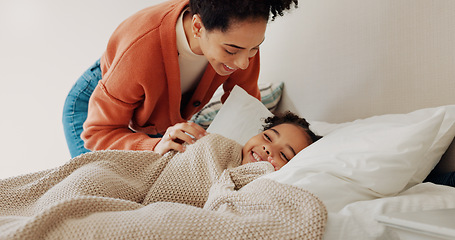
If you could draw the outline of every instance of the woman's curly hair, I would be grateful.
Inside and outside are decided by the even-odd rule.
[[[314,132],[310,130],[309,126],[310,124],[305,120],[307,119],[302,118],[291,112],[287,111],[287,112],[269,117],[265,119],[264,131],[280,124],[289,123],[289,124],[293,124],[302,128],[310,137],[313,143],[323,137],[319,136],[314,133]]]
[[[220,30],[224,32],[229,29],[230,23],[237,21],[242,21],[248,19],[263,19],[267,22],[270,18],[272,22],[278,16],[283,16],[285,10],[290,10],[293,4],[297,9],[298,4],[298,0],[190,0],[189,4],[191,13],[194,14],[199,14],[202,20],[203,25],[208,31],[215,30]]]

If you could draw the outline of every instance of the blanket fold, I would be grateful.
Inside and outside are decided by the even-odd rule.
[[[98,151],[82,155],[57,168],[6,179],[0,181],[0,239],[214,239],[321,239],[327,216],[324,205],[319,199],[307,191],[265,179],[256,179],[260,176],[274,170],[268,162],[257,163],[240,166],[241,158],[241,146],[234,141],[216,134],[210,134],[189,146],[184,153],[170,152],[163,156],[150,152],[128,151]]]

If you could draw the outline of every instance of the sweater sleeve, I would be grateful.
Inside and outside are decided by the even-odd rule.
[[[81,136],[85,143],[85,147],[92,150],[116,149],[125,150],[153,150],[161,138],[151,138],[146,134],[156,134],[164,128],[181,120],[175,116],[172,120],[170,116],[168,81],[169,77],[167,73],[178,67],[178,62],[176,47],[168,41],[164,42],[170,46],[163,46],[163,39],[172,39],[175,35],[175,21],[189,2],[176,0],[161,3],[142,10],[131,16],[119,25],[109,40],[107,48],[101,60],[101,65],[103,76],[90,98],[87,119],[84,124],[84,130]],[[169,56],[165,62],[164,55]]]
[[[106,50],[101,60],[103,78],[98,84],[90,98],[87,119],[84,124],[84,130],[81,136],[85,143],[85,147],[91,150],[117,149],[122,150],[153,150],[155,146],[160,140],[159,138],[150,138],[147,134],[131,130],[133,115],[137,113],[137,108],[143,108],[146,94],[144,89],[151,89],[146,85],[152,81],[154,88],[147,96],[147,107],[151,113],[157,105],[158,98],[164,91],[165,81],[161,69],[163,69],[161,58],[155,56],[161,56],[159,30],[158,25],[151,24],[160,22],[160,16],[155,16],[159,20],[154,20],[149,16],[156,12],[153,8],[138,13],[124,21],[116,30],[111,37]],[[155,126],[147,126],[152,128]]]
[[[135,132],[129,129],[129,123],[135,108],[137,107],[137,104],[131,104],[123,102],[115,98],[108,93],[105,86],[100,82],[93,93],[89,103],[88,117],[84,125],[84,130],[81,136],[85,143],[85,147],[91,150],[120,149],[121,150],[148,150],[152,151],[157,143],[160,141],[160,138],[150,138],[147,134]]]
[[[122,54],[116,54],[110,59],[108,53],[113,45],[109,45],[105,55],[103,57],[105,64],[111,63],[107,69],[103,72],[103,79],[98,84],[91,96],[89,103],[87,119],[84,124],[84,130],[81,136],[87,149],[94,150],[119,149],[120,150],[153,150],[160,139],[150,138],[146,133],[134,132],[130,129],[131,122],[137,109],[143,107],[145,95],[145,84],[147,81],[152,82],[156,87],[147,99],[147,106],[151,109],[155,109],[159,97],[164,90],[162,80],[152,73],[150,68],[146,63],[153,65],[154,61],[149,59],[143,53],[143,41],[139,41],[130,47],[125,47]],[[150,50],[152,56],[154,50]],[[158,64],[157,68],[163,67]]]

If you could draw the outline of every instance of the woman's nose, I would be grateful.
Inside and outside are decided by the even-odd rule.
[[[247,69],[249,65],[249,59],[248,55],[241,55],[236,59],[235,64],[238,68],[239,68],[243,70]]]

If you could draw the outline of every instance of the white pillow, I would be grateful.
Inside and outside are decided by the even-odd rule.
[[[325,125],[320,122],[314,124],[313,129],[318,134],[328,130],[327,135],[317,142],[304,149],[287,164],[278,171],[268,175],[265,178],[307,189],[320,197],[330,211],[337,211],[347,204],[357,201],[374,199],[380,197],[392,196],[424,180],[431,170],[435,166],[455,135],[455,105],[424,109],[405,114],[392,114],[372,117],[338,125],[330,124]]]
[[[243,145],[252,137],[256,135],[262,131],[264,122],[262,121],[266,118],[273,115],[260,101],[250,95],[243,89],[241,87],[235,86],[207,130],[209,132],[219,134],[232,139]]]
[[[445,109],[446,113],[437,135],[430,149],[423,158],[426,160],[420,162],[420,165],[405,189],[407,189],[423,181],[428,175],[431,170],[436,166],[443,156],[443,155],[447,150],[454,139],[455,123],[455,105],[449,105],[436,108],[422,109],[410,114],[415,114],[421,112],[431,112],[436,111],[441,108]],[[348,126],[353,125],[358,123],[358,121],[349,122],[337,124],[313,121],[311,121],[311,129],[317,134],[324,136],[337,129]],[[373,122],[381,121],[385,117],[395,118],[400,115],[386,115],[382,116],[378,116],[365,120]]]
[[[200,111],[193,115],[190,121],[196,123],[206,129],[210,125],[222,106],[221,99],[223,92],[222,85],[215,93],[211,99]],[[284,82],[273,82],[269,83],[259,83],[258,85],[260,92],[262,105],[263,104],[268,110],[273,111],[276,109],[281,97],[284,85]]]

